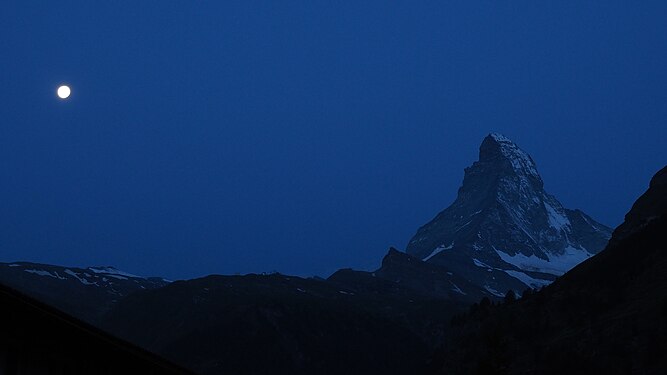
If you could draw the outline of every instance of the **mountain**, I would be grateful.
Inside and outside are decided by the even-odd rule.
[[[391,248],[375,272],[341,269],[325,280],[280,275],[210,276],[192,280],[169,282],[163,279],[133,276],[109,267],[71,268],[23,263],[0,264],[0,280],[90,322],[119,337],[201,374],[233,373],[238,374],[288,373],[293,374],[396,374],[430,372],[470,373],[474,366],[483,373],[502,373],[511,365],[523,370],[537,368],[533,360],[548,352],[544,363],[577,364],[579,352],[569,361],[561,355],[582,347],[607,350],[618,331],[624,339],[633,339],[627,325],[645,330],[649,322],[662,322],[653,309],[661,304],[666,307],[664,273],[656,273],[666,265],[649,244],[664,234],[664,191],[652,187],[664,185],[664,173],[655,178],[644,202],[641,198],[616,231],[607,250],[595,256],[608,241],[612,231],[578,210],[566,209],[546,191],[532,159],[509,139],[493,133],[483,140],[478,161],[465,170],[464,182],[454,203],[418,231],[404,252]],[[635,315],[619,308],[623,302],[639,300],[653,315]],[[506,290],[528,290],[519,303],[509,293],[505,306],[494,305]],[[600,329],[599,322],[621,320],[619,331]],[[665,347],[650,340],[637,341],[643,350]],[[576,336],[596,329],[605,333],[597,338]],[[626,256],[604,261],[621,248]],[[536,295],[531,288],[550,284]],[[642,267],[652,269],[650,275],[638,274]],[[484,300],[465,313],[472,301]],[[582,272],[598,262],[605,265]],[[539,341],[543,331],[549,342]],[[567,341],[570,336],[584,341]]]
[[[507,290],[521,291],[527,288],[537,288],[548,284],[582,261],[587,259],[604,248],[611,234],[611,229],[597,222],[580,210],[567,209],[553,196],[545,191],[543,182],[532,158],[509,139],[499,134],[489,134],[483,141],[479,150],[479,159],[465,170],[463,183],[453,204],[441,212],[432,220],[420,228],[409,242],[406,249],[407,254],[432,264],[446,267],[453,273],[467,279],[474,284],[497,296],[503,296]]]
[[[101,326],[109,332],[161,355],[174,362],[203,374],[403,374],[422,369],[442,338],[452,316],[464,310],[467,305],[442,299],[429,298],[413,293],[409,289],[395,290],[393,283],[380,279],[368,290],[352,290],[322,279],[307,279],[277,274],[276,275],[210,276],[198,279],[174,282],[162,288],[137,292],[126,297],[114,306]]]
[[[341,269],[324,281],[279,275],[214,276],[173,283],[163,288],[135,293],[125,298],[110,310],[103,324],[107,330],[201,373],[382,373],[418,373],[424,360],[448,334],[447,321],[471,303],[485,297],[495,299],[508,289],[519,290],[549,284],[579,262],[599,252],[610,238],[611,230],[580,211],[566,209],[555,198],[544,191],[543,183],[531,158],[506,138],[492,133],[485,139],[480,149],[480,160],[468,168],[456,202],[418,232],[405,253],[391,248],[376,271],[371,272]]]
[[[487,301],[470,309],[470,312],[453,320],[455,333],[446,341],[439,355],[434,356],[432,373],[445,374],[493,373],[512,374],[662,374],[667,373],[667,251],[667,166],[654,176],[646,193],[637,200],[621,225],[614,232],[609,244],[601,253],[582,263],[539,292],[526,294],[522,299],[494,307]]]
[[[22,262],[0,263],[0,283],[11,287],[85,321],[94,323],[119,300],[135,291],[158,288],[169,284],[167,280],[159,278],[145,278],[127,273],[108,266],[83,268],[70,267]]]

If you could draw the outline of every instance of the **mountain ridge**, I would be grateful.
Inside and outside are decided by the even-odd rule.
[[[30,296],[41,300],[68,313],[73,316],[90,323],[95,323],[115,304],[124,297],[136,291],[157,288],[167,285],[171,281],[157,277],[143,277],[119,270],[111,266],[95,266],[84,268],[53,265],[28,262],[12,262],[8,263],[0,263],[0,282],[16,289]]]

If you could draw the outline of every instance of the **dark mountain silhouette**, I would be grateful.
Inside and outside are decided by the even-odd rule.
[[[654,176],[647,192],[638,199],[626,217],[625,222],[615,230],[610,243],[604,251],[576,267],[551,285],[536,293],[527,293],[518,302],[509,297],[504,305],[494,306],[487,300],[473,306],[468,313],[453,319],[455,332],[446,342],[443,349],[433,362],[433,373],[454,374],[488,373],[507,374],[632,374],[667,374],[667,241],[667,166]]]
[[[187,281],[178,281],[159,289],[134,293],[121,301],[112,309],[103,326],[107,330],[202,374],[232,373],[237,374],[405,374],[424,367],[437,342],[441,341],[452,314],[463,311],[464,304],[412,294],[408,290],[380,292],[381,287],[365,291],[347,289],[326,281],[273,274],[273,275],[213,276]]]

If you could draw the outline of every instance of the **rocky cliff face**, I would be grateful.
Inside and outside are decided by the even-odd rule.
[[[531,157],[510,140],[500,134],[489,134],[480,145],[479,160],[465,170],[464,180],[454,203],[417,231],[407,246],[406,253],[433,264],[445,266],[451,271],[482,287],[493,294],[500,295],[511,289],[520,291],[528,287],[536,288],[547,284],[579,263],[603,249],[611,235],[611,229],[597,222],[581,211],[564,208],[556,198],[545,191],[543,182]]]

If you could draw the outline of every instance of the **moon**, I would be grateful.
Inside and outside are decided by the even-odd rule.
[[[66,99],[70,96],[71,92],[71,88],[66,85],[62,85],[57,89],[57,93],[58,97],[62,99]]]

